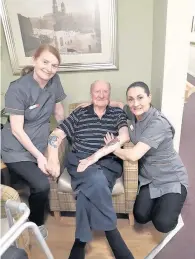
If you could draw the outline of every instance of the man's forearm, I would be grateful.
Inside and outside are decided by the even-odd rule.
[[[58,124],[59,125],[64,121],[65,117],[66,116],[62,113],[63,114],[55,114],[54,116]]]
[[[48,159],[58,159],[58,150],[59,146],[58,141],[58,137],[54,135],[53,134],[53,133],[49,136],[48,141]]]
[[[60,145],[62,141],[65,137],[66,136],[64,132],[63,131],[59,129],[55,129],[50,135],[48,139],[48,158],[58,158],[58,150]]]
[[[122,146],[126,141],[125,141],[119,137],[116,137],[112,140],[102,148],[100,149],[95,153],[94,154],[95,160],[97,161],[101,158],[113,152]]]

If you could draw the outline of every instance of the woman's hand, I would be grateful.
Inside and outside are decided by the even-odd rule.
[[[113,101],[111,100],[109,104],[111,107],[117,107],[123,109],[125,104],[123,102],[117,101]]]
[[[79,163],[78,167],[77,168],[77,172],[82,172],[86,170],[89,166],[97,162],[97,160],[96,160],[94,155],[89,156],[88,158],[80,160]]]
[[[47,168],[48,173],[55,178],[58,178],[60,174],[60,163],[58,159],[48,159]]]
[[[110,143],[110,141],[111,141],[115,138],[113,134],[108,132],[107,133],[105,137],[104,136],[104,141],[106,145]]]
[[[41,153],[40,154],[37,158],[37,163],[40,170],[47,175],[48,175],[47,166],[47,160],[45,156]]]
[[[92,102],[84,102],[80,104],[74,109],[80,108],[84,108],[92,104],[90,103]]]

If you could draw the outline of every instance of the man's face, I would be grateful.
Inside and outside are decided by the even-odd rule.
[[[92,102],[95,106],[101,107],[105,107],[109,104],[110,100],[110,89],[109,85],[105,82],[101,81],[99,81],[95,83],[91,90],[91,94]]]

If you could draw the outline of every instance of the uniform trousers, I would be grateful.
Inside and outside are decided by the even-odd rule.
[[[150,221],[152,221],[156,229],[161,232],[166,233],[174,229],[178,222],[178,218],[181,211],[187,195],[187,191],[185,187],[181,184],[181,194],[177,193],[169,193],[155,199],[151,199],[150,197],[149,184],[141,187],[136,199],[133,212],[136,221],[141,224],[144,224]]]
[[[22,181],[29,186],[30,190],[29,203],[30,213],[29,220],[33,222],[39,226],[43,225],[49,210],[49,198],[50,186],[48,178],[38,167],[36,163],[29,161],[23,161],[19,162],[11,163],[6,163],[7,166],[11,176],[11,181],[17,184],[17,182]]]

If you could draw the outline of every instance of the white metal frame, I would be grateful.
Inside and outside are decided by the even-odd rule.
[[[32,229],[32,230],[42,249],[48,259],[54,259],[54,258],[50,250],[41,233],[38,227],[35,223],[31,222],[27,222],[30,213],[29,209],[25,203],[21,203],[13,200],[8,200],[5,205],[5,209],[7,216],[10,229],[8,231],[0,240],[0,258],[6,250],[14,243],[17,247],[16,241],[15,243],[16,240],[23,231],[28,228]],[[19,220],[14,223],[14,222],[12,215],[12,211],[20,213],[24,213],[23,214],[19,219]]]

